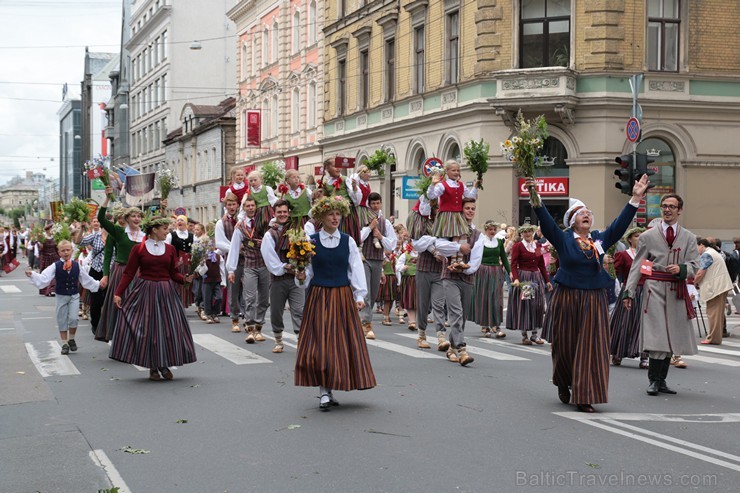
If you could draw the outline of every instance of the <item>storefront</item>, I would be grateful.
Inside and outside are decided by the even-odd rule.
[[[568,208],[569,190],[569,170],[566,164],[567,152],[563,144],[557,139],[549,136],[546,141],[542,152],[546,166],[538,167],[536,179],[537,190],[543,202],[557,223],[560,224],[564,215]],[[518,178],[519,209],[519,224],[531,223],[538,224],[537,218],[529,202],[529,194],[524,184],[525,178]]]

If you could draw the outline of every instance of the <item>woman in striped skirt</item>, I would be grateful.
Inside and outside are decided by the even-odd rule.
[[[521,331],[523,337],[522,344],[527,345],[540,344],[544,342],[538,335],[538,331],[542,328],[545,310],[545,288],[552,292],[552,288],[539,244],[534,239],[534,234],[536,227],[530,224],[524,224],[518,231],[523,240],[514,244],[511,250],[511,270],[512,288],[508,299],[506,329]],[[529,338],[527,332],[532,331]]]
[[[592,231],[593,215],[582,202],[572,199],[564,217],[564,224],[568,229],[562,232],[544,206],[535,199],[533,206],[544,235],[556,249],[559,261],[559,269],[554,279],[557,285],[553,293],[545,319],[545,324],[551,334],[551,351],[553,363],[553,384],[557,386],[559,399],[564,403],[573,402],[579,411],[590,413],[596,412],[592,405],[608,401],[609,347],[607,288],[613,281],[602,265],[603,257],[610,246],[619,240],[628,228],[647,189],[648,180],[645,174],[634,186],[631,200],[607,229],[603,231]],[[532,191],[535,186],[534,180],[527,180],[526,184]],[[537,192],[530,192],[534,197]]]
[[[504,322],[503,315],[503,287],[505,278],[510,275],[511,270],[502,240],[496,237],[498,226],[495,222],[488,220],[484,226],[484,246],[481,266],[476,273],[471,301],[469,319],[480,325],[484,336],[489,337],[494,335],[498,338],[503,338],[506,334],[498,327]]]
[[[640,310],[626,310],[620,301],[636,252],[639,237],[645,228],[636,227],[629,230],[625,235],[625,239],[629,246],[627,250],[614,254],[614,267],[618,278],[622,285],[622,289],[619,294],[615,308],[610,318],[610,351],[613,366],[620,366],[622,358],[635,358],[640,356],[639,368],[648,369],[648,358],[646,353],[639,353],[640,339],[641,317]],[[638,303],[634,306],[640,306],[643,288],[639,283],[635,290],[633,303]]]
[[[391,326],[390,312],[394,302],[397,298],[397,286],[395,268],[395,252],[385,252],[383,262],[383,271],[377,296],[375,302],[382,303],[382,308],[384,317],[382,323],[385,326]]]
[[[408,317],[408,326],[409,330],[416,330],[416,266],[418,254],[412,247],[410,243],[406,243],[396,259],[396,269],[398,282],[400,286],[400,294],[399,298],[402,309],[406,310]],[[420,334],[417,341],[420,348],[428,348],[430,347],[426,339],[425,334]]]
[[[353,238],[338,231],[342,218],[348,214],[350,208],[347,200],[339,197],[325,197],[315,204],[311,212],[313,218],[322,221],[322,231],[311,236],[316,245],[316,252],[307,269],[296,274],[296,282],[304,288],[309,287],[300,332],[295,368],[295,386],[320,386],[320,409],[324,411],[338,404],[331,390],[360,390],[373,388],[376,384],[359,316],[367,290],[361,255]]]
[[[49,266],[59,260],[59,255],[57,251],[57,245],[52,233],[53,224],[51,222],[44,227],[44,235],[41,239],[40,244],[40,264],[39,266],[41,273]],[[51,297],[55,296],[55,281],[52,281],[47,287],[39,290],[39,294],[43,296]]]
[[[96,332],[95,339],[100,341],[107,342],[111,340],[118,324],[119,312],[115,307],[113,297],[128,261],[131,250],[134,246],[140,244],[145,238],[145,234],[140,228],[142,217],[142,211],[135,207],[124,209],[120,212],[125,227],[111,222],[106,216],[108,200],[107,195],[113,191],[106,186],[106,199],[98,211],[98,219],[102,228],[108,232],[105,257],[103,265],[103,277],[101,281],[101,287],[108,287],[101,311],[101,315]],[[111,264],[112,250],[115,249],[115,261]]]
[[[169,366],[179,366],[196,361],[194,343],[185,313],[172,281],[181,284],[192,280],[192,276],[184,277],[177,270],[178,255],[174,248],[165,242],[168,233],[169,219],[155,216],[145,222],[144,227],[147,237],[145,241],[134,247],[120,282],[115,290],[114,303],[121,313],[119,326],[115,332],[108,357],[122,362],[150,368],[149,380],[172,380],[173,376]],[[122,302],[122,297],[138,272],[138,280]]]

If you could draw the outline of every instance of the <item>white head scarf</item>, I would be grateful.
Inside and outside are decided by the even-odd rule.
[[[570,198],[569,201],[569,208],[566,212],[563,221],[564,226],[572,228],[575,221],[576,213],[581,209],[585,207],[584,203],[578,199]]]

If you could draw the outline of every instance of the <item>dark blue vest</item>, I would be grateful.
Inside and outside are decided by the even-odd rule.
[[[70,271],[65,271],[63,267],[64,265],[64,260],[55,261],[56,268],[55,277],[56,282],[55,293],[61,295],[73,295],[79,293],[79,279],[80,267],[78,262],[72,262],[72,267]]]
[[[350,286],[350,281],[348,276],[349,252],[349,236],[341,232],[339,245],[335,248],[326,248],[321,244],[319,232],[309,237],[315,242],[316,248],[316,254],[311,260],[313,271],[313,277],[311,281],[311,285],[325,287],[335,287]]]

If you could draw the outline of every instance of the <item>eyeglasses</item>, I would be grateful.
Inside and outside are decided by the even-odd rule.
[[[664,210],[677,210],[680,208],[676,205],[668,204],[663,204],[659,207]]]
[[[593,216],[593,214],[591,210],[587,209],[580,209],[577,213],[576,211],[576,216],[581,216],[586,215]]]

